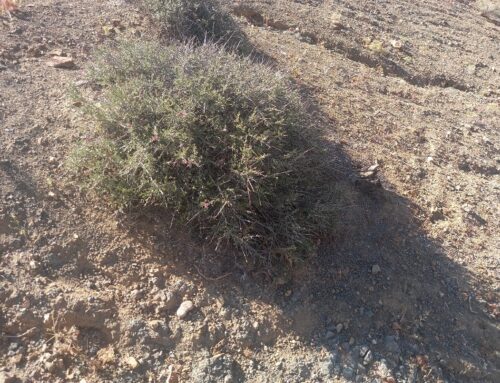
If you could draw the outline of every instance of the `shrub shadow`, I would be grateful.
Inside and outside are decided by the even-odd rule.
[[[249,270],[239,263],[236,257],[218,254],[209,246],[193,242],[182,227],[165,227],[167,212],[147,210],[122,215],[122,226],[149,251],[154,261],[168,266],[172,274],[190,279],[203,287],[211,298],[225,302],[225,306],[241,309],[241,302],[257,302],[276,308],[280,314],[275,323],[278,327],[272,336],[255,336],[250,346],[258,351],[265,344],[273,343],[278,337],[297,336],[306,344],[323,347],[331,353],[334,365],[345,366],[345,358],[355,359],[354,372],[367,373],[373,361],[364,366],[359,356],[360,346],[370,347],[375,363],[383,359],[395,371],[400,367],[419,382],[446,379],[455,382],[491,382],[500,380],[500,361],[496,352],[500,346],[500,335],[494,318],[474,294],[474,275],[447,255],[438,242],[428,237],[416,217],[419,208],[407,199],[390,190],[383,180],[365,180],[358,175],[360,167],[342,149],[340,144],[321,138],[318,142],[325,150],[325,160],[332,163],[332,173],[324,178],[334,180],[349,197],[338,208],[338,224],[329,238],[322,241],[319,252],[308,263],[293,270]],[[321,132],[331,132],[336,123],[323,113],[314,101],[313,91],[297,83]],[[273,66],[275,60],[253,49],[254,60]],[[337,372],[346,373],[339,366]],[[250,44],[245,37],[245,46]]]
[[[299,336],[303,342],[312,346],[321,346],[340,358],[334,363],[343,366],[342,358],[353,358],[359,362],[354,369],[363,374],[362,361],[357,357],[361,346],[369,346],[376,362],[384,359],[395,371],[401,366],[414,375],[418,382],[444,378],[454,382],[471,381],[492,382],[498,379],[498,358],[495,353],[499,346],[499,332],[494,319],[474,295],[472,284],[474,276],[444,253],[439,244],[428,237],[415,217],[418,210],[410,201],[390,191],[359,178],[356,164],[335,144],[324,142],[329,154],[334,152],[338,166],[333,169],[334,177],[342,189],[351,195],[350,203],[338,208],[338,223],[330,238],[323,241],[317,254],[307,263],[292,271],[264,270],[248,270],[234,258],[215,253],[211,248],[192,241],[181,227],[165,230],[164,218],[156,212],[142,212],[131,219],[129,214],[123,222],[132,235],[149,248],[154,258],[170,267],[173,273],[201,284],[211,298],[224,301],[229,307],[240,308],[241,302],[257,302],[279,309],[278,328],[273,337],[256,337],[252,345],[257,351],[266,343],[273,343],[278,336]],[[320,116],[323,123],[330,121],[324,116]]]

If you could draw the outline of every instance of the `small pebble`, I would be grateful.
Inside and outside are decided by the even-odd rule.
[[[362,357],[363,357],[368,353],[369,349],[367,346],[362,346],[360,349],[359,355]]]
[[[190,311],[194,309],[194,305],[192,301],[183,301],[177,310],[176,315],[181,319],[185,318]]]
[[[368,350],[366,354],[363,359],[363,365],[369,365],[373,360],[373,354],[371,350]]]

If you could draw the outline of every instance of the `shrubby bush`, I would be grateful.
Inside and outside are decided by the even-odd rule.
[[[330,171],[313,139],[310,118],[297,90],[279,73],[210,44],[199,46],[162,46],[152,43],[127,43],[101,54],[90,71],[92,81],[102,86],[102,91],[97,100],[84,100],[84,111],[95,124],[95,128],[73,154],[69,164],[87,187],[109,197],[118,205],[131,207],[151,205],[165,208],[186,225],[200,238],[214,244],[219,249],[235,249],[249,260],[273,261],[280,259],[292,263],[308,255],[315,248],[318,238],[330,228],[336,200],[335,187],[329,179]]]
[[[242,45],[244,40],[243,35],[237,27],[230,15],[222,9],[217,0],[145,0],[148,9],[160,24],[167,34],[183,41],[193,41],[199,43],[204,43],[208,41],[220,43],[232,46]]]

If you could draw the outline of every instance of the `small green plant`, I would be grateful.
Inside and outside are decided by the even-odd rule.
[[[198,43],[203,43],[207,41],[216,42],[232,46],[243,44],[243,35],[236,26],[230,15],[222,9],[217,0],[145,0],[146,5],[150,11],[158,21],[167,34],[183,41],[194,41]]]
[[[88,188],[109,196],[119,205],[134,206],[151,205],[165,207],[203,239],[223,249],[237,249],[248,259],[297,261],[313,251],[319,236],[330,228],[336,197],[333,184],[328,179],[329,171],[310,135],[310,119],[297,91],[282,75],[265,66],[241,58],[214,45],[165,47],[151,43],[127,43],[116,49],[103,53],[91,70],[92,79],[104,88],[98,100],[84,102],[84,110],[96,126],[69,159],[71,167]]]

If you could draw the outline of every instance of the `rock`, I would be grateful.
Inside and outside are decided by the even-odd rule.
[[[402,42],[398,40],[391,40],[390,42],[393,47],[397,49],[401,49],[403,46]]]
[[[360,357],[363,357],[368,353],[369,349],[367,346],[362,346],[359,353]]]
[[[367,366],[368,365],[373,361],[373,354],[371,350],[368,350],[366,354],[363,359],[363,365]]]
[[[51,67],[62,69],[74,69],[76,66],[74,62],[73,58],[69,57],[59,56],[53,56],[47,61],[47,65]]]
[[[132,370],[136,369],[139,365],[139,362],[134,357],[130,356],[127,356],[124,361]]]
[[[335,333],[332,331],[327,331],[326,335],[326,339],[331,339],[335,337]]]
[[[371,178],[375,176],[376,174],[376,172],[374,171],[362,171],[364,172],[360,172],[360,177],[363,178]]]
[[[64,53],[62,49],[58,48],[54,49],[53,49],[46,53],[50,56],[64,56]]]
[[[177,310],[176,314],[180,319],[184,319],[187,315],[188,313],[194,309],[194,305],[193,302],[188,300],[181,303],[181,304]]]
[[[343,329],[344,327],[342,323],[340,323],[336,325],[336,330],[339,334]]]
[[[88,84],[89,82],[88,80],[82,79],[83,80],[79,80],[75,81],[74,85],[78,87],[80,87]]]
[[[372,266],[372,271],[371,269],[372,274],[376,275],[377,274],[381,272],[381,269],[379,265],[377,264],[376,264]]]

